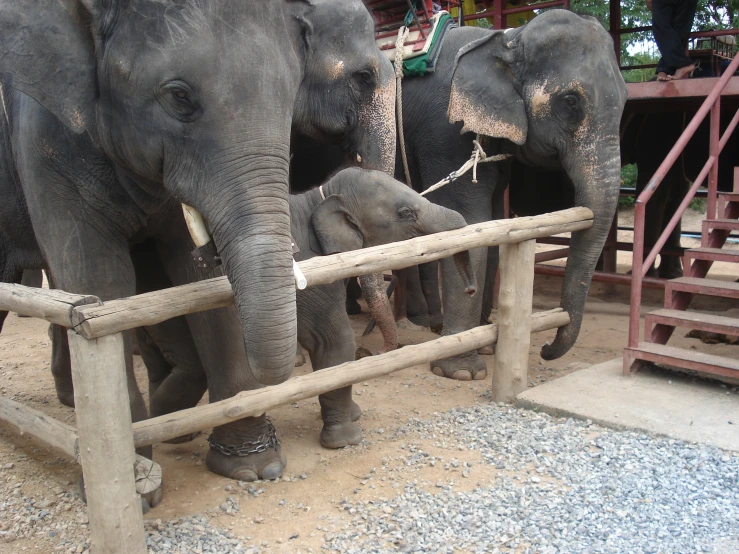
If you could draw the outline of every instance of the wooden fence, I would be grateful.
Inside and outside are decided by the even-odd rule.
[[[545,215],[474,224],[460,229],[352,252],[314,258],[298,263],[310,286],[329,283],[344,278],[391,269],[399,269],[447,257],[470,248],[500,245],[501,279],[497,322],[377,356],[365,358],[288,380],[283,384],[240,393],[232,398],[131,424],[128,397],[122,331],[158,323],[174,317],[230,305],[234,296],[226,277],[222,277],[103,303],[97,297],[0,283],[0,309],[38,318],[67,327],[71,355],[77,428],[73,427],[9,399],[0,397],[0,419],[74,457],[82,466],[86,489],[93,553],[147,553],[139,495],[149,494],[160,481],[161,469],[155,463],[135,455],[134,449],[262,413],[279,406],[312,397],[341,387],[379,377],[410,366],[463,353],[498,342],[493,375],[493,401],[509,401],[526,388],[530,333],[567,325],[570,316],[560,309],[532,314],[535,239],[592,227],[593,212],[585,208],[575,208]]]

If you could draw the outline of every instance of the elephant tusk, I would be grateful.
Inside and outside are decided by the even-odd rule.
[[[295,284],[298,290],[304,290],[307,286],[307,280],[301,270],[297,262],[293,258],[293,268]]]
[[[212,241],[208,232],[202,215],[194,208],[183,203],[182,207],[187,227],[191,237],[196,247],[199,248]]]
[[[356,159],[357,163],[361,164],[362,162],[362,158],[360,154],[358,152],[356,155]]]

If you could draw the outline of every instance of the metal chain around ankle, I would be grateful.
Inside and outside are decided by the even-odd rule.
[[[251,441],[247,441],[241,444],[228,446],[218,443],[211,434],[208,439],[210,447],[226,456],[233,456],[244,457],[249,455],[263,452],[271,448],[275,448],[279,446],[280,442],[276,434],[276,430],[270,419],[267,419],[267,430],[255,440]]]

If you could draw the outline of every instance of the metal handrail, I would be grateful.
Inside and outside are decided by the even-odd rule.
[[[739,67],[739,56],[736,56],[700,108],[645,188],[635,202],[634,225],[634,239],[628,347],[638,347],[642,286],[642,282],[652,264],[674,229],[704,180],[709,175],[707,218],[714,219],[716,214],[717,183],[718,175],[718,156],[739,122],[739,109],[735,115],[723,135],[719,139],[720,109],[721,93]],[[709,158],[672,218],[645,260],[644,255],[644,240],[646,204],[653,195],[705,118],[711,111]]]

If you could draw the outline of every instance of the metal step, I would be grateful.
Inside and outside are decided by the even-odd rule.
[[[709,229],[716,229],[732,231],[733,230],[739,230],[739,220],[733,219],[707,219],[702,222],[704,234]]]
[[[666,309],[660,309],[646,315],[645,320],[645,337],[650,337],[653,328],[655,324],[669,325],[673,327],[683,327],[721,334],[735,336],[739,336],[739,319],[712,314]]]
[[[686,249],[685,256],[689,258],[700,260],[717,261],[733,263],[739,263],[739,250],[730,250],[719,248],[696,248],[687,250]]]
[[[640,342],[637,348],[626,348],[626,354],[634,359],[669,365],[686,369],[733,378],[739,378],[739,359],[713,355],[700,352],[696,350],[687,350],[670,346],[644,342]]]
[[[667,281],[665,286],[666,300],[675,292],[686,292],[688,293],[739,299],[739,283],[728,281],[690,277],[684,277]],[[665,308],[671,308],[667,304]]]

